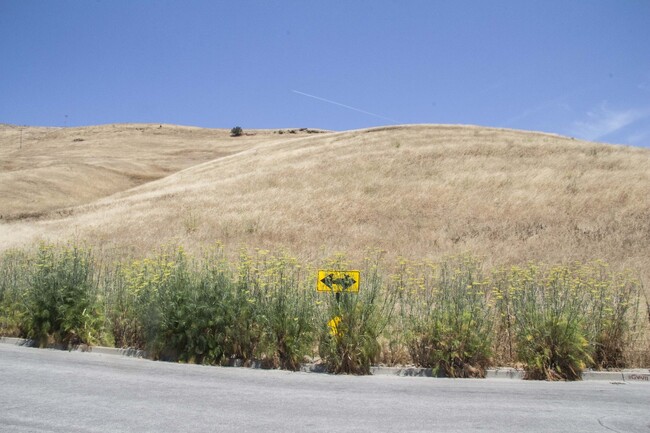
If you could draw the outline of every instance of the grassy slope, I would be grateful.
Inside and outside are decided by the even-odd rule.
[[[196,164],[234,153],[271,138],[270,134],[263,133],[234,140],[230,139],[228,131],[204,129],[169,125],[110,125],[76,128],[37,128],[0,125],[0,219],[13,220],[25,218],[42,217],[49,212],[94,201],[99,198],[143,184]]]
[[[590,143],[552,135],[478,127],[421,125],[321,134],[276,134],[265,130],[252,137],[229,138],[227,131],[175,127],[109,126],[50,131],[29,130],[33,134],[21,153],[8,153],[6,131],[0,147],[0,213],[11,216],[26,212],[51,212],[40,218],[0,223],[0,243],[4,248],[32,241],[38,237],[87,239],[102,249],[145,253],[165,242],[181,242],[193,249],[220,239],[229,246],[284,247],[309,261],[340,251],[359,257],[366,248],[382,248],[390,255],[423,258],[468,251],[481,255],[491,264],[540,260],[549,262],[601,258],[617,266],[633,266],[650,283],[650,150]],[[55,169],[37,171],[43,161],[56,160]],[[37,166],[26,173],[10,170],[18,160],[23,167]],[[105,183],[100,173],[119,173]],[[74,205],[61,215],[57,208]],[[78,135],[87,141],[71,142]]]

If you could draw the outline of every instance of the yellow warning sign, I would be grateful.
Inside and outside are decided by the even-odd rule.
[[[319,270],[318,273],[317,290],[320,292],[358,292],[359,288],[360,272],[355,270],[346,271],[330,270]]]
[[[343,336],[343,331],[340,326],[342,319],[340,316],[335,316],[335,317],[331,319],[328,323],[329,331],[330,335],[339,337]]]

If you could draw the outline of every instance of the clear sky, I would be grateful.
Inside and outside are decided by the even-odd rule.
[[[436,123],[469,124],[550,132],[598,141],[650,147],[650,0],[510,0],[506,1],[362,0],[212,0],[155,1],[137,0],[0,0],[0,123],[46,126],[74,126],[124,122],[152,122],[228,128],[238,125],[247,128],[309,127],[344,130],[391,124]]]

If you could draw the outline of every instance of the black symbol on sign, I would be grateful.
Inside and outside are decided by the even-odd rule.
[[[334,278],[334,274],[330,274],[321,280],[321,282],[330,289],[333,290],[335,285],[341,287],[344,291],[348,289],[353,286],[356,282],[356,280],[346,273],[343,278]]]

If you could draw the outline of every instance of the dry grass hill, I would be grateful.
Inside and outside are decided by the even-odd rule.
[[[219,240],[234,251],[242,245],[287,250],[307,261],[316,261],[339,250],[357,258],[368,248],[384,249],[390,257],[434,258],[462,251],[483,256],[489,265],[534,260],[549,262],[603,259],[617,267],[629,266],[638,271],[650,288],[650,150],[593,143],[548,134],[467,126],[419,125],[316,134],[303,130],[287,131],[257,130],[241,137],[230,137],[229,131],[162,125],[111,125],[81,128],[23,128],[0,125],[0,245],[2,249],[31,244],[39,239],[86,241],[105,253],[145,255],[163,243],[178,242],[193,250]]]

